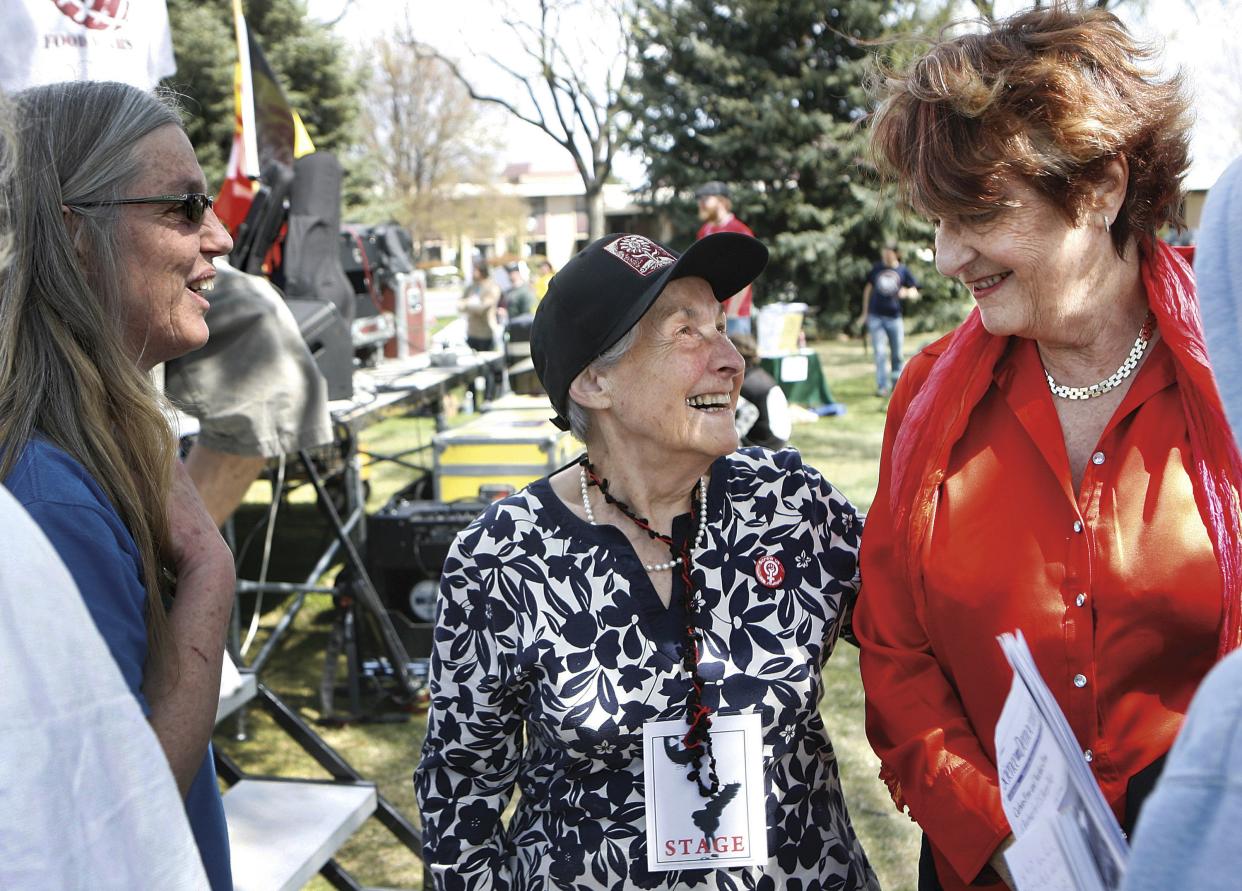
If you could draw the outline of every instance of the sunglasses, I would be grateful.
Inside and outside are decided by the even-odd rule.
[[[181,211],[189,222],[197,224],[202,221],[208,208],[214,207],[214,199],[205,193],[189,193],[180,195],[166,195],[146,197],[117,199],[108,201],[86,202],[75,202],[75,206],[84,207],[143,204],[179,204]]]

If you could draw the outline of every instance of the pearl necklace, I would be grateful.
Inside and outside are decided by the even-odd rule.
[[[705,538],[707,525],[706,518],[707,513],[706,496],[707,478],[703,477],[699,479],[700,507],[698,521],[698,527],[692,551],[700,548]],[[580,492],[585,515],[590,525],[597,525],[589,499],[587,471],[584,465],[580,470]],[[644,569],[648,572],[658,572],[670,570],[679,563],[680,557],[675,557],[667,562],[654,564],[643,564]]]
[[[1044,368],[1046,379],[1051,392],[1056,397],[1072,400],[1083,400],[1100,396],[1114,389],[1134,371],[1148,346],[1155,329],[1155,316],[1149,311],[1142,327],[1124,362],[1113,374],[1098,383],[1085,387],[1073,387],[1057,384],[1049,372]]]

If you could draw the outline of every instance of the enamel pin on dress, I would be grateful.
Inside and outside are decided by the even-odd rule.
[[[785,570],[783,565],[777,557],[769,555],[761,556],[756,562],[755,569],[757,580],[767,588],[777,588],[785,578]]]

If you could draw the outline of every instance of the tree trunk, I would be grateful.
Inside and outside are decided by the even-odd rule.
[[[588,227],[588,240],[593,241],[605,235],[605,217],[602,184],[591,190],[588,190],[585,195],[587,207]]]

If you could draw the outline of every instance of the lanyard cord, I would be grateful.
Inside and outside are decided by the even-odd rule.
[[[701,796],[707,798],[714,796],[720,788],[715,757],[710,735],[711,709],[702,704],[703,679],[699,671],[699,655],[704,636],[693,620],[696,612],[694,602],[695,590],[692,574],[692,556],[689,536],[677,548],[671,535],[665,535],[654,530],[648,520],[639,516],[627,505],[610,493],[607,480],[600,477],[586,456],[582,460],[589,484],[597,486],[606,500],[652,538],[666,544],[675,563],[680,564],[686,622],[682,651],[682,667],[690,677],[690,690],[687,697],[686,718],[688,729],[682,740],[683,746],[693,755],[688,779],[695,783]],[[698,500],[700,529],[696,530],[695,542],[701,542],[705,521],[706,485],[701,481],[695,490]],[[708,761],[706,781],[702,778],[704,757]]]

